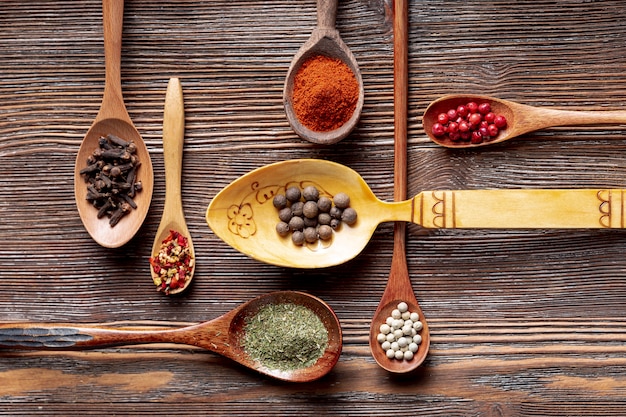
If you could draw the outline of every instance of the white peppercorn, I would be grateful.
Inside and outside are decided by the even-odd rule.
[[[412,360],[415,354],[419,349],[419,345],[422,341],[421,335],[417,333],[416,327],[422,329],[423,325],[419,318],[419,314],[409,311],[408,303],[400,302],[397,306],[390,314],[380,328],[381,332],[376,338],[389,359],[406,360]],[[388,333],[383,334],[383,330]]]

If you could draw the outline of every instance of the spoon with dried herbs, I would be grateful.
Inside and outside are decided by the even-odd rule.
[[[185,119],[182,87],[179,78],[170,78],[165,99],[163,126],[163,148],[165,172],[165,202],[160,224],[156,233],[152,249],[152,255],[150,259],[151,275],[158,291],[171,295],[180,293],[186,289],[192,280],[195,268],[195,255],[192,240],[185,219],[182,203],[182,195],[181,188]]]
[[[497,98],[480,95],[458,94],[442,97],[432,102],[427,108],[423,116],[423,126],[426,133],[432,141],[442,146],[452,148],[468,148],[479,147],[498,143],[513,139],[530,132],[550,127],[565,126],[600,125],[617,125],[626,123],[626,111],[621,110],[607,111],[593,111],[565,110],[547,107],[531,106]]]
[[[286,77],[283,93],[283,100],[287,119],[295,133],[305,140],[318,144],[333,144],[348,136],[359,121],[364,101],[364,91],[361,73],[356,59],[335,28],[338,0],[317,0],[317,25],[310,37],[301,47],[293,58]],[[302,107],[294,99],[294,93],[300,90],[307,96],[302,97]],[[303,72],[304,66],[309,66],[311,71]]]
[[[56,350],[80,350],[113,346],[159,343],[172,343],[199,347],[220,354],[262,374],[281,380],[293,382],[306,382],[316,380],[327,374],[338,361],[342,348],[342,334],[339,321],[332,309],[322,300],[306,293],[294,291],[280,291],[262,295],[211,321],[176,329],[154,330],[119,328],[99,325],[54,324],[46,323],[12,323],[0,324],[0,349]]]
[[[592,229],[625,228],[626,216],[621,204],[626,204],[626,193],[620,189],[497,189],[475,190],[441,190],[423,191],[404,201],[384,202],[377,198],[362,177],[349,167],[331,161],[314,159],[295,159],[270,164],[245,174],[220,191],[212,200],[206,211],[206,221],[215,234],[232,247],[255,259],[278,266],[298,268],[322,268],[341,264],[354,258],[363,250],[380,223],[392,221],[412,222],[425,228],[452,229]],[[331,199],[340,192],[349,195],[350,205],[358,214],[355,223],[338,226],[329,239],[308,245],[295,245],[290,236],[283,236],[277,232],[277,208],[272,204],[275,196],[293,185],[315,185],[320,195]]]
[[[75,161],[74,188],[77,209],[86,230],[97,243],[105,247],[114,248],[122,246],[132,239],[142,225],[150,206],[153,189],[153,169],[149,153],[143,140],[133,123],[126,109],[122,94],[120,72],[124,4],[123,0],[103,0],[103,9],[105,66],[105,81],[104,94],[99,112],[81,144]]]

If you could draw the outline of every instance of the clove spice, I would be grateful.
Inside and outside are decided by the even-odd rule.
[[[141,164],[136,154],[137,147],[134,142],[128,141],[113,134],[109,134],[99,138],[99,147],[86,159],[87,166],[81,170],[80,174],[84,176],[87,187],[86,199],[98,210],[97,218],[108,217],[111,228],[118,224],[121,218],[137,207],[134,197],[142,188],[141,182],[137,180],[137,171]]]

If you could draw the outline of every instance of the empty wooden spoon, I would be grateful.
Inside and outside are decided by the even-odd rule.
[[[224,356],[260,373],[282,380],[293,382],[306,382],[316,380],[327,374],[338,361],[342,348],[342,334],[339,321],[332,309],[320,299],[305,293],[294,291],[279,291],[260,296],[211,321],[180,328],[163,330],[143,330],[123,329],[98,325],[55,324],[47,323],[12,323],[0,324],[0,348],[40,350],[79,350],[115,346],[160,343],[172,343],[200,347]],[[300,305],[309,309],[320,318],[328,334],[328,342],[323,353],[314,364],[307,367],[285,370],[271,368],[251,357],[242,344],[246,329],[248,319],[255,316],[263,306],[287,303]]]
[[[317,0],[317,26],[313,31],[310,37],[297,52],[292,61],[286,77],[283,94],[283,100],[287,119],[295,133],[305,140],[319,144],[333,144],[343,139],[352,131],[359,121],[364,101],[364,89],[360,70],[357,61],[350,50],[341,38],[335,27],[338,0]],[[359,85],[359,95],[356,107],[350,119],[340,127],[334,130],[321,132],[312,130],[303,125],[298,118],[293,106],[293,93],[295,76],[304,62],[315,55],[322,55],[332,58],[337,58],[346,64],[354,74]]]
[[[308,159],[295,159],[267,165],[242,176],[223,189],[213,199],[206,210],[206,221],[215,234],[234,248],[255,259],[280,266],[299,268],[320,268],[341,264],[357,256],[368,243],[379,223],[390,221],[413,222],[425,228],[539,229],[550,228],[570,229],[575,228],[626,228],[626,213],[622,208],[626,203],[626,191],[619,189],[499,189],[477,190],[445,190],[423,191],[408,200],[396,202],[384,202],[378,199],[359,174],[346,166],[326,160]],[[289,236],[281,237],[276,231],[278,213],[272,202],[273,197],[292,185],[315,185],[323,196],[332,196],[340,192],[348,193],[351,205],[359,215],[354,226],[343,225],[333,233],[330,243],[296,246]]]
[[[153,169],[149,153],[143,140],[131,120],[124,103],[121,89],[120,68],[124,4],[123,0],[103,0],[103,7],[105,70],[105,81],[104,94],[100,109],[93,123],[82,142],[75,161],[74,182],[75,199],[80,217],[87,231],[96,242],[105,247],[113,248],[122,246],[132,239],[142,225],[150,206],[153,189]],[[99,138],[110,134],[117,136],[136,145],[136,155],[140,163],[136,178],[142,185],[142,190],[136,194],[134,198],[137,208],[122,217],[118,224],[112,227],[106,218],[97,218],[98,211],[87,199],[87,185],[80,171],[87,166],[87,159],[99,146]]]
[[[426,133],[432,141],[442,146],[453,148],[469,148],[485,146],[509,140],[530,132],[550,127],[565,126],[626,124],[626,111],[583,111],[563,110],[545,107],[538,107],[521,104],[506,100],[480,95],[467,95],[459,94],[444,96],[432,102],[427,108],[423,116],[423,126]],[[505,116],[508,126],[500,130],[499,134],[489,140],[474,144],[464,140],[452,141],[446,136],[435,136],[432,131],[432,127],[437,121],[438,115],[462,104],[464,105],[472,101],[478,103],[485,102],[490,103],[493,112]]]
[[[181,287],[176,282],[172,284],[163,283],[161,277],[155,271],[151,264],[150,270],[153,280],[159,289],[169,295],[177,294],[185,290],[191,282],[195,269],[195,255],[192,240],[185,219],[182,201],[181,183],[185,121],[182,87],[179,78],[170,78],[168,85],[165,101],[163,124],[163,148],[165,172],[165,202],[160,224],[156,233],[152,249],[153,258],[157,256],[163,241],[174,231],[186,238],[186,245],[189,250],[191,263],[182,269],[187,272],[186,277],[178,277],[184,280]]]

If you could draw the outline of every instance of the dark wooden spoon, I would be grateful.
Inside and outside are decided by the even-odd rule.
[[[158,343],[173,343],[200,347],[227,357],[242,365],[258,372],[281,380],[293,382],[306,382],[316,380],[327,374],[337,362],[342,350],[342,334],[339,321],[332,309],[320,299],[305,293],[294,291],[279,291],[260,296],[211,321],[177,329],[163,330],[128,330],[97,325],[87,326],[70,324],[28,323],[14,323],[0,324],[0,348],[40,350],[79,350],[113,346]],[[328,333],[328,343],[323,355],[312,365],[306,368],[285,371],[269,368],[249,356],[241,345],[247,318],[253,316],[265,305],[291,303],[307,307],[320,317]]]
[[[287,74],[284,87],[283,98],[286,116],[293,130],[302,138],[308,141],[319,144],[332,144],[338,142],[347,136],[352,131],[359,121],[364,101],[364,91],[361,73],[357,62],[351,51],[343,41],[335,27],[338,0],[317,0],[317,26],[313,31],[310,37],[294,56]],[[322,55],[332,58],[340,59],[349,67],[354,74],[359,85],[359,96],[355,110],[350,119],[337,129],[325,132],[313,131],[302,124],[295,113],[292,102],[293,98],[294,79],[299,69],[306,60],[315,55]]]
[[[390,273],[385,290],[372,320],[370,329],[369,342],[372,355],[378,364],[388,371],[396,373],[406,373],[412,371],[422,364],[428,353],[430,342],[429,328],[412,288],[407,266],[405,246],[406,238],[406,223],[396,222],[394,232],[394,246]],[[408,86],[408,2],[404,0],[395,0],[394,5],[394,135],[395,139],[394,178],[394,200],[401,201],[407,198],[407,170]],[[409,311],[418,313],[423,326],[419,333],[422,337],[422,342],[418,345],[418,349],[414,356],[411,360],[400,360],[388,358],[377,339],[380,325],[383,324],[400,302],[408,303]]]

